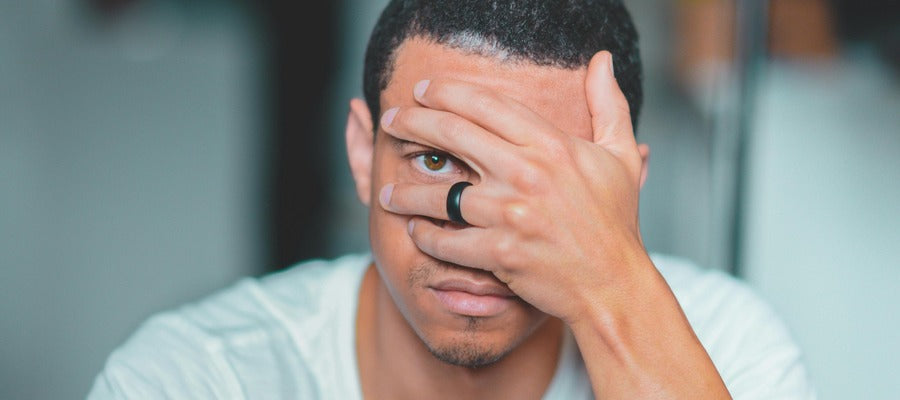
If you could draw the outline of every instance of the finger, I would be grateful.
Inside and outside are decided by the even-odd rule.
[[[526,145],[538,142],[549,132],[561,134],[555,127],[523,104],[503,94],[469,82],[449,79],[422,80],[415,86],[414,95],[420,103],[430,108],[451,112],[471,121],[509,142],[518,145]]]
[[[419,215],[444,220],[449,220],[446,204],[451,184],[434,184],[428,185],[399,183],[385,185],[380,192],[379,200],[385,210],[396,214]],[[494,226],[499,222],[494,199],[484,193],[481,184],[464,188],[460,201],[460,209],[463,217],[471,226],[482,227]]]
[[[627,99],[618,84],[614,75],[612,54],[607,51],[601,51],[594,55],[589,64],[585,84],[586,95],[592,120],[593,136],[593,141],[603,146],[612,152],[619,155],[636,153],[636,144],[632,127],[630,110]]]
[[[491,241],[488,235],[488,231],[482,228],[474,227],[453,230],[440,227],[422,218],[416,217],[410,220],[409,233],[413,241],[422,252],[440,260],[463,266],[491,271],[497,267],[487,255],[486,247]]]
[[[514,160],[515,146],[488,132],[481,127],[453,113],[420,107],[406,107],[389,109],[382,117],[382,126],[385,132],[398,139],[415,142],[451,153],[474,168],[481,176],[484,169],[497,174],[506,171]]]

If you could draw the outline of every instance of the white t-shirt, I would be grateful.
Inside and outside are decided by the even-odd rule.
[[[125,398],[134,399],[362,399],[355,353],[355,323],[360,283],[371,255],[350,255],[331,261],[311,261],[259,279],[248,278],[202,301],[150,318],[125,344],[110,356],[104,370],[95,380],[89,399]],[[699,269],[684,260],[656,255],[652,259],[674,292],[690,322],[735,399],[806,399],[815,397],[801,359],[801,353],[780,320],[769,307],[741,283],[720,272]],[[571,334],[566,334],[557,370],[544,399],[593,399],[583,362]]]

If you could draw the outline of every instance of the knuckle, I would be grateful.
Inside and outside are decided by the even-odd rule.
[[[416,209],[421,207],[421,202],[417,201],[414,191],[399,191],[395,188],[390,200],[392,209],[397,213],[409,213],[413,215]]]
[[[407,213],[421,207],[420,194],[421,189],[413,185],[403,184],[395,184],[389,199],[391,207],[395,212]],[[413,217],[415,214],[411,214]]]
[[[518,203],[513,203],[506,206],[503,211],[503,221],[508,225],[514,228],[520,228],[529,220],[531,212],[526,204]]]
[[[554,135],[547,138],[545,144],[544,154],[553,162],[562,162],[571,159],[573,151],[571,142],[566,138]]]
[[[394,116],[390,126],[394,130],[403,130],[411,124],[415,117],[415,109],[401,107]]]
[[[440,106],[446,105],[448,94],[450,91],[450,85],[442,79],[432,79],[428,86],[428,87],[424,94],[424,98],[428,99],[429,103]]]
[[[546,186],[547,178],[546,173],[542,171],[539,167],[531,163],[523,163],[525,164],[514,172],[511,180],[513,185],[521,192],[526,195],[536,195],[541,193]]]
[[[506,220],[509,225],[518,232],[519,236],[523,238],[531,238],[539,236],[543,231],[545,226],[542,222],[545,218],[535,211],[534,207],[522,204],[508,208],[505,214]]]
[[[449,142],[455,143],[459,141],[465,133],[466,127],[464,123],[457,117],[450,115],[445,115],[439,120],[438,125],[439,132],[442,137]]]
[[[481,88],[472,90],[470,105],[475,112],[487,113],[497,109],[497,101],[493,94],[493,93]]]
[[[448,241],[434,240],[436,241],[432,241],[432,245],[431,247],[432,253],[431,255],[439,259],[446,259],[448,255],[453,251]]]
[[[495,260],[503,267],[510,267],[516,264],[519,255],[516,249],[515,242],[511,235],[504,235],[498,239],[493,247],[493,255]]]
[[[619,112],[630,116],[630,106],[626,98],[623,94],[622,96],[616,96],[613,103],[613,107]]]
[[[454,80],[442,80],[434,79],[427,90],[431,93],[430,101],[436,105],[446,108],[451,108],[463,106],[481,106],[485,94],[483,90],[475,89],[468,85]]]
[[[425,204],[429,209],[423,213],[435,218],[446,219],[445,217],[448,217],[446,204],[447,200],[447,193],[449,190],[444,190],[437,194],[431,193],[424,193],[416,201],[420,204]]]
[[[618,119],[614,121],[609,124],[609,128],[610,132],[617,134],[625,135],[630,129],[630,119],[621,118],[623,119]]]

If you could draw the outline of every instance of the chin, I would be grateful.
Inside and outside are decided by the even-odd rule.
[[[512,349],[508,348],[507,349],[497,348],[491,344],[482,342],[473,337],[439,345],[434,345],[425,341],[425,345],[434,357],[443,362],[452,365],[472,369],[476,369],[489,366],[500,360],[509,353]]]
[[[439,360],[451,365],[473,369],[486,367],[500,361],[509,354],[513,352],[537,330],[547,319],[545,315],[517,315],[518,318],[486,318],[454,316],[449,323],[437,323],[433,320],[420,324],[407,318],[407,321],[432,355]]]
[[[467,315],[468,310],[447,303],[435,294],[434,285],[456,278],[495,285],[493,276],[486,272],[444,263],[419,253],[411,243],[406,243],[403,235],[373,235],[372,247],[379,275],[396,309],[411,329],[435,358],[448,364],[469,368],[480,368],[494,364],[513,352],[547,321],[548,316],[520,299],[516,298],[489,312],[473,312]]]

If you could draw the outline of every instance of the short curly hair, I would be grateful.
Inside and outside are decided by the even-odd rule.
[[[390,82],[397,50],[408,38],[422,38],[439,44],[469,52],[516,62],[528,62],[538,65],[572,69],[586,67],[595,53],[602,50],[610,51],[614,57],[615,76],[630,106],[632,122],[635,128],[642,103],[642,68],[638,45],[638,35],[630,15],[621,0],[392,0],[383,11],[371,35],[365,57],[363,88],[365,99],[372,112],[373,126],[377,129],[380,113],[380,95]]]

